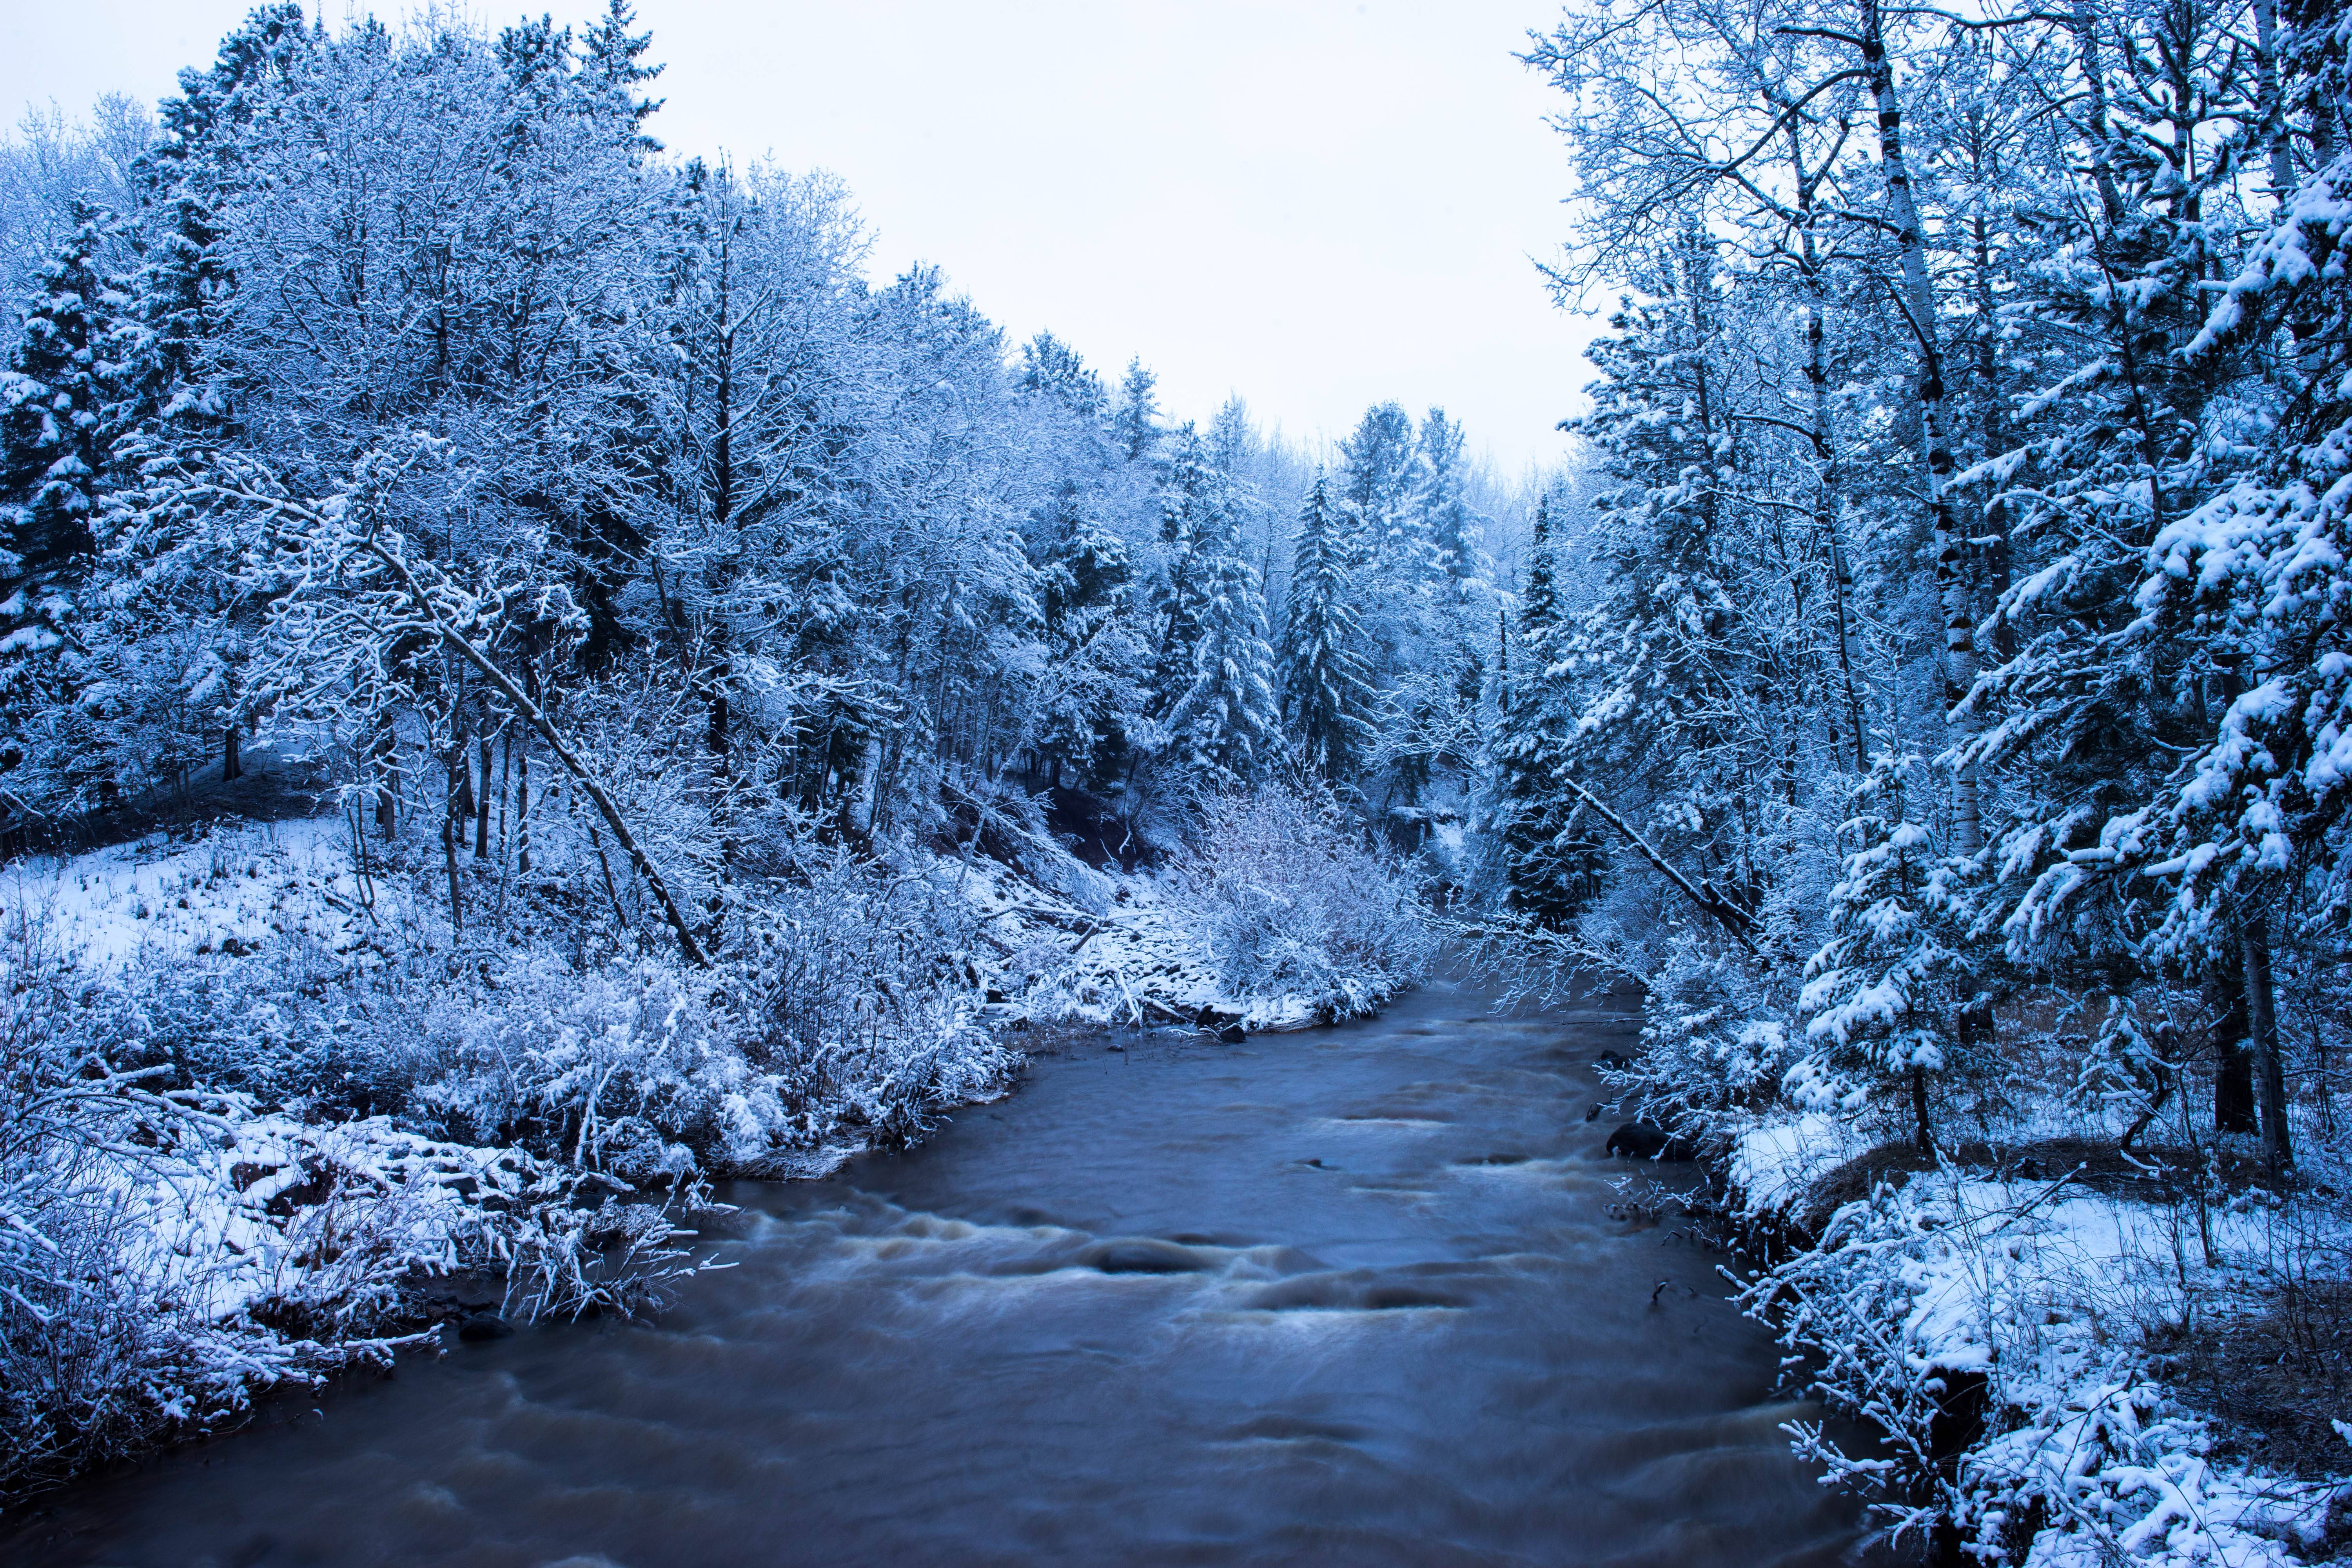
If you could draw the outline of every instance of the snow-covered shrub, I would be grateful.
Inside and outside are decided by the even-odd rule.
[[[2267,1565],[2294,1562],[2281,1542],[2321,1532],[2333,1486],[2263,1477],[2216,1455],[2213,1435],[2150,1370],[2149,1341],[2193,1321],[2231,1276],[2205,1260],[2205,1243],[2250,1253],[2276,1225],[2263,1205],[2216,1217],[2208,1238],[2186,1207],[2106,1197],[2062,1182],[2002,1182],[1948,1166],[1841,1205],[1814,1246],[1801,1247],[1748,1280],[1742,1304],[1774,1325],[1817,1395],[1871,1430],[1874,1442],[1858,1448],[1816,1420],[1790,1425],[1797,1450],[1839,1485],[1870,1498],[1898,1535],[1938,1535],[1989,1566],[2219,1562]]]
[[[841,853],[805,856],[798,879],[765,889],[760,908],[746,915],[744,953],[736,963],[737,1024],[746,1058],[772,1077],[792,1112],[790,1131],[777,1141],[782,1150],[815,1150],[844,1142],[904,1144],[921,1135],[953,1104],[994,1097],[1011,1079],[1018,1059],[979,1025],[982,973],[971,952],[974,939],[972,907],[945,892],[913,866],[865,866]]]
[[[239,1205],[227,1157],[244,1106],[157,1091],[161,1070],[121,1068],[109,1047],[136,1031],[135,1007],[119,990],[79,967],[41,924],[18,915],[6,931],[0,996],[0,1495],[60,1478],[90,1460],[133,1451],[161,1429],[201,1427],[242,1407],[256,1385],[323,1373],[383,1350],[373,1339],[375,1284],[354,1256],[331,1281],[310,1286],[311,1300],[342,1321],[335,1341],[281,1332],[256,1314],[261,1293],[228,1275],[220,1221]],[[324,1237],[278,1250],[293,1263],[331,1251]],[[257,1251],[249,1234],[236,1261],[250,1265]]]
[[[1362,846],[1336,811],[1297,791],[1271,783],[1251,795],[1216,797],[1204,805],[1195,849],[1183,868],[1190,885],[1181,910],[1194,939],[1208,954],[1224,994],[1238,1001],[1298,995],[1326,1016],[1341,1019],[1369,1013],[1392,994],[1417,982],[1433,958],[1434,938],[1422,918],[1411,886],[1384,858]]]
[[[450,1134],[478,1142],[518,1142],[584,1169],[611,1172],[633,1182],[673,1177],[695,1168],[697,1149],[760,1144],[781,1119],[780,1110],[711,1025],[706,989],[662,960],[648,958],[582,973],[542,950],[530,952],[495,976],[495,985],[440,998],[427,1010],[413,1058],[421,1071],[410,1095],[411,1114],[441,1123]],[[767,1111],[727,1115],[720,1101],[746,1094]]]
[[[1702,931],[1685,926],[1664,939],[1644,995],[1642,1049],[1626,1075],[1652,1113],[1667,1112],[1706,1127],[1731,1113],[1753,1110],[1773,1100],[1785,1073],[1801,1053],[1783,1020],[1787,1000],[1769,974],[1759,974]]]
[[[87,963],[19,910],[0,942],[0,1497],[60,1479],[91,1462],[134,1452],[162,1436],[204,1430],[243,1411],[258,1390],[386,1357],[419,1322],[418,1284],[461,1268],[506,1272],[513,1313],[637,1309],[688,1268],[676,1220],[708,1198],[698,1183],[675,1184],[663,1204],[647,1204],[521,1150],[436,1142],[382,1116],[317,1121],[261,1108],[251,1094],[190,1082],[190,1062],[157,1047],[159,990],[175,1002],[161,1015],[169,1029],[221,1029],[266,983],[271,965],[255,963],[256,985],[161,986],[153,960],[106,970]],[[344,1039],[349,1054],[383,1058],[383,1083],[399,1068],[373,1022]],[[284,1016],[289,1039],[350,1015],[304,997],[313,1010]],[[226,999],[226,1018],[205,1018],[202,999]]]

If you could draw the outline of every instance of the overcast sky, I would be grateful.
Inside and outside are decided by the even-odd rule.
[[[639,0],[668,104],[653,127],[676,153],[726,151],[843,176],[875,237],[877,276],[929,260],[1016,338],[1050,327],[1113,378],[1132,353],[1157,371],[1170,412],[1204,418],[1232,391],[1295,437],[1336,437],[1373,400],[1444,405],[1508,473],[1560,452],[1555,422],[1576,408],[1591,321],[1555,310],[1530,260],[1557,247],[1563,163],[1540,84],[1511,57],[1555,0],[834,0],[828,4]],[[154,100],[247,8],[245,0],[78,0],[72,5],[7,4],[0,26],[0,106],[51,100],[77,112],[106,89]],[[498,24],[512,6],[468,7]]]

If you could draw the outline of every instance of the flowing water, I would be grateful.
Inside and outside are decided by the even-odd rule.
[[[1434,986],[1370,1023],[1222,1047],[1174,1032],[1078,1043],[1042,1056],[1018,1095],[967,1111],[915,1154],[861,1160],[825,1183],[743,1185],[716,1247],[738,1267],[699,1278],[658,1324],[531,1330],[281,1409],[247,1430],[68,1493],[0,1544],[9,1564],[1829,1564],[1853,1549],[1854,1518],[1790,1458],[1779,1424],[1807,1410],[1771,1399],[1776,1348],[1726,1302],[1715,1256],[1664,1227],[1611,1215],[1627,1165],[1602,1157],[1609,1119],[1587,1123],[1594,1057],[1628,1037],[1625,1013],[1594,1005],[1537,1017],[1490,1017],[1483,997]]]

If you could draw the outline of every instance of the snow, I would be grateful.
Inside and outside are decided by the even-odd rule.
[[[1883,1504],[1897,1522],[1923,1523],[1934,1511],[1967,1531],[1980,1559],[2003,1562],[2004,1531],[2031,1508],[2044,1519],[2024,1568],[2085,1568],[2119,1563],[2258,1568],[2297,1562],[2294,1543],[2318,1539],[2336,1487],[2285,1479],[2212,1458],[2212,1431],[2149,1372],[2140,1345],[2147,1331],[2254,1300],[2263,1276],[2244,1260],[2262,1257],[2276,1221],[2259,1200],[2244,1199],[2208,1215],[2215,1264],[2179,1210],[2099,1195],[2064,1181],[2001,1180],[1948,1166],[1843,1205],[1824,1225],[1821,1239],[1752,1278],[1743,1299],[1800,1350],[1824,1354],[1823,1390],[1859,1406],[1897,1440],[1921,1439],[1951,1373],[1986,1376],[1990,1420],[1933,1505]],[[1760,1117],[1736,1135],[1727,1164],[1737,1211],[1750,1222],[1789,1215],[1814,1179],[1856,1152],[1853,1135],[1833,1117]],[[1816,1425],[1791,1424],[1799,1452],[1824,1462],[1832,1477],[1868,1489],[1889,1462],[1842,1452]]]
[[[300,935],[335,951],[347,947],[369,924],[365,902],[372,895],[351,867],[349,826],[338,816],[220,829],[193,843],[156,834],[73,858],[28,858],[0,874],[0,921],[23,917],[48,922],[53,935],[91,964],[116,971],[140,956],[175,962],[222,951],[225,942],[248,947],[274,936]]]

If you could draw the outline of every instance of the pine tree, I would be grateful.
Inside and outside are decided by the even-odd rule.
[[[1279,650],[1284,719],[1297,753],[1305,763],[1338,787],[1349,784],[1360,766],[1372,729],[1369,717],[1373,698],[1360,649],[1361,626],[1355,605],[1345,526],[1325,475],[1318,471],[1301,511]]]
[[[88,804],[108,804],[116,793],[88,733],[94,713],[84,694],[86,651],[79,646],[78,602],[96,553],[95,519],[110,458],[105,416],[116,392],[116,367],[108,357],[120,294],[102,280],[96,265],[105,237],[105,216],[86,204],[76,203],[71,237],[38,275],[6,373],[0,376],[0,570],[6,574],[6,597],[0,605],[0,708],[7,731],[0,740],[0,772],[18,773],[7,791],[20,806],[47,807],[63,794],[88,793]]]
[[[590,113],[621,127],[635,147],[643,153],[660,152],[663,143],[645,132],[645,122],[660,109],[664,100],[640,97],[638,88],[660,76],[665,67],[639,63],[650,44],[650,33],[629,33],[636,16],[628,0],[607,0],[605,15],[588,29],[582,41],[581,58],[572,81]]]
[[[1065,479],[1037,521],[1045,543],[1037,574],[1037,598],[1055,675],[1039,719],[1035,749],[1048,763],[1058,785],[1064,764],[1074,766],[1080,778],[1097,782],[1125,762],[1130,727],[1144,696],[1138,676],[1144,650],[1131,615],[1135,570],[1128,544],[1104,522],[1093,497],[1074,480]]]
[[[117,388],[117,367],[108,356],[120,295],[96,270],[107,221],[95,208],[77,204],[72,237],[38,276],[5,376],[0,379],[0,505],[5,505],[12,650],[54,647],[69,605],[70,590],[97,551],[94,526],[99,490],[110,464],[105,417]]]
[[[1401,405],[1390,401],[1369,408],[1353,432],[1339,442],[1342,468],[1341,498],[1352,509],[1359,531],[1356,542],[1359,560],[1383,582],[1418,586],[1427,562],[1418,519],[1410,504],[1415,478],[1413,424]]]
[[[1273,680],[1273,657],[1265,637],[1265,614],[1255,571],[1248,563],[1234,509],[1221,505],[1206,513],[1207,525],[1194,545],[1202,585],[1192,664],[1192,683],[1168,721],[1174,755],[1192,773],[1227,787],[1250,784],[1280,752],[1280,733]]]
[[[1427,540],[1437,573],[1445,580],[1456,603],[1468,597],[1474,587],[1486,582],[1488,574],[1481,543],[1482,521],[1465,494],[1462,426],[1449,420],[1442,408],[1432,407],[1423,424],[1419,445],[1419,474],[1412,503],[1420,517],[1419,532]]]
[[[1509,679],[1502,693],[1494,744],[1494,803],[1489,814],[1501,894],[1507,908],[1546,929],[1563,929],[1588,906],[1602,884],[1607,866],[1605,849],[1586,828],[1580,800],[1568,786],[1567,728],[1573,719],[1573,693],[1567,684],[1567,670],[1554,665],[1565,632],[1551,537],[1549,497],[1543,497],[1536,507],[1527,582],[1522,596]]]
[[[1202,634],[1202,613],[1209,589],[1208,559],[1202,553],[1202,540],[1214,538],[1225,525],[1226,480],[1213,465],[1196,430],[1188,423],[1176,434],[1160,499],[1161,570],[1155,584],[1152,605],[1156,648],[1151,675],[1154,712],[1164,717],[1179,703],[1192,684],[1193,654]]]
[[[1105,418],[1109,402],[1099,376],[1075,350],[1047,331],[1040,331],[1021,346],[1018,384],[1025,394],[1050,399],[1080,418],[1092,422]]]
[[[1142,463],[1154,456],[1161,437],[1156,396],[1156,377],[1138,358],[1131,358],[1120,384],[1112,415],[1112,439],[1129,463]]]
[[[1918,763],[1881,754],[1855,790],[1847,829],[1861,837],[1831,896],[1833,933],[1807,964],[1800,1003],[1811,1048],[1789,1074],[1788,1089],[1798,1103],[1856,1110],[1870,1099],[1894,1094],[1906,1099],[1917,1147],[1933,1149],[1930,1082],[1965,1065],[1971,1014],[1960,1006],[1975,994],[1966,957],[1945,926],[1937,853],[1931,833],[1908,812],[1905,773]]]

